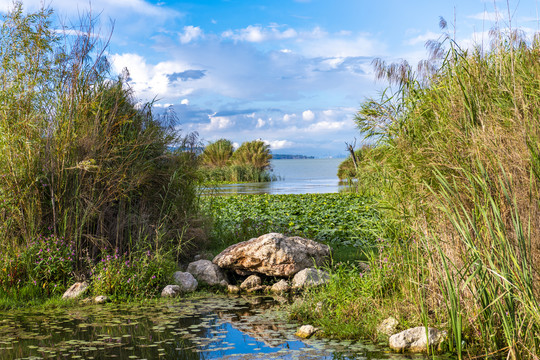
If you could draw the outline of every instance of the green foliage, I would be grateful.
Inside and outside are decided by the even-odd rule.
[[[117,298],[150,297],[157,295],[161,289],[170,283],[173,272],[176,270],[176,263],[172,254],[154,254],[149,251],[130,254],[119,254],[117,250],[112,254],[103,253],[100,260],[92,270],[93,281],[92,284],[92,291],[94,295],[111,295]]]
[[[279,232],[291,235],[301,236],[337,246],[354,246],[359,248],[373,245],[382,234],[384,225],[375,200],[355,194],[313,194],[291,195],[242,195],[204,198],[202,206],[203,210],[214,219],[212,237],[221,243],[218,245],[222,247],[270,232]]]
[[[240,147],[234,152],[230,162],[235,165],[243,165],[248,164],[252,166],[257,170],[262,171],[270,168],[270,161],[272,158],[270,151],[270,147],[261,140],[254,140],[254,141],[242,143]]]
[[[398,87],[384,92],[379,100],[369,100],[363,104],[355,119],[360,130],[378,140],[378,146],[365,161],[369,169],[376,175],[372,183],[393,208],[396,219],[402,219],[421,241],[420,256],[412,263],[407,277],[431,291],[411,291],[407,296],[423,309],[436,308],[442,298],[452,336],[453,350],[461,357],[464,350],[461,345],[463,339],[469,344],[468,353],[495,354],[514,359],[534,358],[540,352],[539,333],[540,326],[539,291],[534,280],[538,278],[540,233],[535,225],[539,220],[538,203],[540,184],[539,137],[540,121],[540,64],[538,60],[540,38],[537,34],[531,43],[517,32],[504,33],[494,30],[490,49],[462,50],[449,40],[450,48],[445,52],[442,44],[431,43],[432,61],[424,63],[430,69],[437,69],[426,74],[416,73],[405,63],[387,66],[379,61],[377,70]]]
[[[265,170],[260,170],[249,164],[244,165],[229,165],[225,167],[218,167],[210,168],[204,167],[200,169],[200,173],[203,180],[206,185],[212,185],[214,182],[218,184],[227,183],[258,182],[276,181],[276,177],[270,174],[270,172]]]
[[[262,182],[272,181],[276,179],[269,173],[270,169],[270,159],[272,158],[269,147],[263,141],[257,140],[249,142],[244,142],[237,150],[233,152],[233,146],[231,140],[221,139],[215,142],[208,144],[199,158],[203,166],[200,170],[201,176],[205,184],[218,183]]]
[[[41,233],[50,232],[56,237],[65,239],[74,246],[76,271],[83,272],[86,265],[82,260],[86,255],[95,256],[104,248],[117,248],[123,253],[151,246],[155,252],[161,248],[178,250],[184,242],[183,235],[197,213],[196,202],[197,161],[194,151],[197,140],[194,136],[183,136],[175,130],[174,115],[169,112],[160,117],[154,116],[151,104],[138,106],[127,83],[127,71],[118,78],[110,76],[104,47],[99,42],[102,37],[93,33],[94,20],[90,16],[83,18],[77,36],[57,32],[51,25],[51,9],[25,15],[21,3],[15,3],[11,12],[4,16],[0,32],[0,172],[2,176],[0,189],[0,251],[22,254]],[[19,271],[19,262],[9,265],[13,271]],[[59,279],[43,279],[41,281],[58,283]],[[49,268],[63,264],[41,264]]]
[[[35,240],[30,242],[27,248],[21,249],[12,249],[0,259],[0,290],[7,295],[18,296],[26,299],[28,294],[39,297],[59,295],[64,292],[66,288],[72,280],[75,267],[75,244],[64,239],[52,235],[45,237],[38,236]]]
[[[231,141],[226,139],[220,139],[216,141],[211,143],[210,143],[205,147],[203,152],[200,157],[202,165],[214,168],[215,167],[221,168],[226,166],[233,154],[233,145]]]

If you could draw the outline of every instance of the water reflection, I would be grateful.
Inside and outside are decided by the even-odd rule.
[[[349,341],[319,340],[300,340],[293,335],[299,324],[290,323],[283,311],[275,307],[275,301],[270,298],[261,298],[256,301],[239,297],[216,297],[200,299],[157,301],[141,304],[116,304],[36,311],[29,309],[0,314],[0,359],[167,359],[360,359],[389,358],[394,356],[377,347]]]

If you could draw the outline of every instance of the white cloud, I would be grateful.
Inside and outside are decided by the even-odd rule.
[[[336,131],[341,130],[351,125],[350,121],[343,120],[345,121],[321,121],[311,125],[306,129],[309,132],[334,131]]]
[[[256,128],[260,128],[264,126],[266,123],[262,118],[258,118],[256,126]]]
[[[182,105],[189,105],[189,99],[182,99],[181,102]]]
[[[188,26],[183,27],[184,31],[184,32],[180,34],[180,41],[182,44],[186,44],[198,39],[202,37],[203,33],[200,27]]]
[[[297,115],[295,114],[285,114],[283,117],[283,121],[286,122],[288,122],[297,117]]]
[[[269,145],[272,150],[276,150],[293,147],[295,145],[293,142],[286,140],[272,140],[274,141],[263,140],[265,144]]]
[[[283,31],[279,30],[277,25],[269,27],[264,28],[259,25],[250,25],[245,28],[234,30],[227,30],[220,35],[224,38],[229,38],[236,41],[243,41],[256,43],[265,41],[270,40],[275,40],[290,39],[295,37],[298,35],[295,29],[289,28]]]
[[[124,68],[128,69],[130,76],[130,84],[136,93],[148,101],[157,96],[161,97],[166,95],[169,98],[186,96],[193,92],[193,88],[185,86],[178,86],[174,87],[170,86],[170,82],[168,75],[175,73],[184,71],[190,68],[188,65],[182,62],[172,61],[161,62],[155,65],[148,64],[145,58],[137,54],[129,53],[123,54],[113,54],[109,57],[111,61],[113,71],[120,74]]]
[[[207,125],[203,127],[204,130],[209,131],[223,130],[231,127],[235,124],[230,118],[222,116],[209,116],[210,120],[210,124]]]
[[[307,110],[303,112],[302,115],[303,120],[307,121],[311,121],[314,120],[315,116],[315,115],[312,110]]]

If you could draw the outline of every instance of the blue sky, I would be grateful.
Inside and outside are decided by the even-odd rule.
[[[464,47],[487,40],[487,32],[494,26],[520,28],[531,36],[538,31],[538,0],[506,1],[459,0],[452,1],[390,0],[221,0],[180,1],[154,0],[48,0],[57,21],[68,25],[77,22],[78,14],[91,8],[98,17],[102,35],[106,34],[114,27],[108,55],[117,73],[127,66],[131,78],[130,83],[140,101],[156,100],[157,109],[164,109],[172,105],[179,118],[183,132],[197,131],[204,143],[226,137],[237,143],[260,138],[268,142],[274,153],[303,154],[322,157],[345,154],[345,143],[362,138],[356,129],[353,120],[355,112],[366,97],[376,96],[386,85],[374,80],[371,60],[381,58],[388,62],[404,59],[413,64],[426,57],[425,42],[441,35],[438,25],[440,15],[448,21],[450,34]],[[40,0],[22,1],[27,10],[34,11],[42,5]],[[0,0],[0,11],[5,13],[12,1]]]

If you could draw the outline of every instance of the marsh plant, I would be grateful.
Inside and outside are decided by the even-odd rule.
[[[220,139],[216,141],[209,143],[204,149],[199,158],[201,165],[201,174],[204,180],[207,184],[213,182],[221,183],[226,182],[232,183],[245,182],[265,182],[277,180],[270,172],[271,168],[270,160],[273,158],[269,146],[260,140],[249,141],[242,143],[238,149],[234,150],[232,142],[226,139]]]
[[[516,359],[536,358],[540,352],[539,282],[540,256],[539,210],[540,160],[540,61],[540,38],[538,34],[531,39],[514,30],[492,30],[490,48],[477,47],[467,50],[462,49],[446,34],[441,41],[427,43],[432,55],[416,72],[406,63],[388,65],[381,61],[375,63],[378,74],[392,84],[379,98],[366,100],[355,118],[359,129],[376,140],[377,145],[361,162],[366,172],[378,176],[359,179],[359,186],[379,189],[393,217],[404,222],[406,235],[395,247],[404,255],[399,263],[400,280],[396,282],[400,293],[413,307],[424,325],[443,324],[450,332],[449,346],[458,356],[478,354]],[[433,313],[441,315],[438,319],[431,317]]]
[[[42,236],[65,240],[69,245],[72,269],[60,279],[42,279],[38,281],[65,284],[65,277],[86,271],[84,258],[99,259],[104,248],[117,249],[121,254],[148,250],[155,255],[163,249],[174,250],[171,256],[176,257],[187,240],[184,236],[197,212],[195,187],[197,163],[194,151],[197,139],[190,135],[182,136],[178,131],[173,114],[169,112],[159,117],[153,113],[152,104],[140,104],[136,102],[129,87],[127,70],[117,78],[111,74],[106,56],[107,41],[102,42],[103,36],[94,33],[95,19],[90,15],[82,16],[79,28],[64,32],[54,29],[51,22],[52,10],[43,9],[35,13],[25,14],[21,3],[15,2],[3,19],[0,31],[0,237],[0,247],[3,258],[22,259],[22,254]]]

